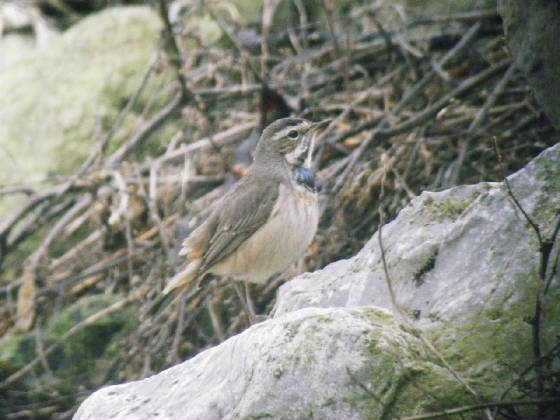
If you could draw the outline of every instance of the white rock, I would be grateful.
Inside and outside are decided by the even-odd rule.
[[[376,234],[354,258],[332,264],[318,272],[303,275],[281,287],[273,318],[255,326],[177,366],[144,380],[105,388],[96,392],[85,401],[74,416],[75,420],[98,419],[158,419],[287,418],[386,418],[407,416],[472,403],[476,401],[425,347],[420,344],[415,332],[403,326],[393,317]],[[532,329],[525,319],[533,314],[538,281],[539,253],[535,234],[521,213],[513,204],[502,183],[482,183],[438,192],[425,192],[383,228],[382,237],[396,298],[404,309],[418,318],[417,324],[432,340],[440,352],[477,392],[482,400],[497,400],[503,390],[512,384],[511,396],[518,396],[524,391],[519,388],[518,374],[533,363]],[[560,144],[545,151],[525,168],[509,178],[516,197],[547,239],[553,232],[560,206]],[[543,355],[553,346],[560,331],[559,287],[557,272],[545,297],[541,342]],[[519,408],[521,418],[535,418],[533,407]],[[475,418],[483,417],[481,413],[470,413]]]

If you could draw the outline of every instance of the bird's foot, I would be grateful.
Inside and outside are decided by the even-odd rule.
[[[267,320],[271,318],[267,315],[263,314],[249,314],[249,323],[251,326]]]

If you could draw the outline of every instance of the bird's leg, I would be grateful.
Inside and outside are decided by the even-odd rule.
[[[252,301],[250,290],[250,283],[244,283],[245,293],[245,297],[247,305],[248,308],[254,318],[257,317],[253,300]]]
[[[236,292],[248,317],[250,325],[253,325],[269,318],[265,315],[257,315],[255,312],[254,305],[252,299],[250,295],[250,289],[248,284],[244,285],[245,290],[245,294],[243,294],[237,281],[234,281],[233,284]]]
[[[233,281],[233,285],[235,290],[242,305],[248,317],[250,324],[253,324],[253,320],[255,316],[254,310],[249,306],[246,300],[246,297],[242,292],[239,285],[240,282],[236,281]]]

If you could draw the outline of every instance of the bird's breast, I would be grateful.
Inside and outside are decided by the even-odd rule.
[[[224,273],[242,280],[257,283],[263,283],[273,275],[284,271],[293,263],[303,256],[311,242],[316,232],[319,218],[318,202],[316,194],[301,186],[280,184],[278,198],[266,223],[262,226],[233,253],[215,266],[212,272],[220,276],[223,267]]]

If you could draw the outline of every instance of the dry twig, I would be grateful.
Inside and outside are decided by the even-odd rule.
[[[330,1],[328,16],[310,9],[304,1],[294,0],[294,15],[285,26],[277,24],[279,1],[269,0],[250,38],[232,30],[234,22],[214,16],[230,43],[207,46],[188,27],[180,30],[169,21],[166,0],[157,1],[165,31],[133,95],[106,132],[97,132],[98,144],[76,173],[49,186],[2,186],[0,198],[25,193],[25,203],[0,223],[0,334],[20,319],[16,313],[16,291],[27,295],[27,311],[37,306],[46,322],[56,308],[60,309],[91,293],[138,296],[139,307],[135,326],[129,330],[113,360],[110,381],[135,379],[162,369],[242,330],[248,324],[228,283],[217,281],[210,287],[167,300],[159,296],[167,277],[182,262],[174,257],[179,243],[200,221],[237,176],[235,148],[276,111],[274,103],[256,101],[265,86],[282,97],[293,114],[316,120],[330,117],[334,120],[318,141],[313,161],[321,193],[330,192],[329,199],[322,195],[320,229],[303,265],[311,270],[355,253],[372,234],[379,220],[388,217],[371,210],[380,207],[392,217],[422,190],[452,184],[454,171],[460,166],[462,182],[500,179],[484,136],[495,136],[504,146],[504,170],[514,171],[555,140],[552,129],[538,112],[527,85],[511,68],[493,11],[481,10],[411,19],[407,9],[394,21],[378,21],[384,2],[363,6],[351,5],[346,12]],[[259,313],[274,304],[275,289],[286,277],[280,276],[254,294]],[[125,138],[116,138],[133,108],[144,100],[147,104],[139,118],[140,124]],[[161,94],[157,98],[144,88],[158,76],[155,67],[171,73],[174,84],[160,82]],[[549,251],[543,289],[545,294],[556,274],[560,252]],[[160,138],[157,150],[146,147],[160,128],[170,121],[177,125],[171,138]],[[21,379],[33,370],[44,371],[51,347],[47,347],[32,364],[16,374]],[[33,268],[32,281],[24,282],[24,263]],[[191,13],[215,10],[201,2]],[[69,410],[66,405],[51,416],[60,418]],[[158,98],[167,96],[164,104],[156,108]],[[13,416],[22,411],[15,408],[5,414]],[[118,148],[108,155],[109,142]],[[52,365],[53,376],[61,375]],[[434,30],[436,22],[445,24]]]

